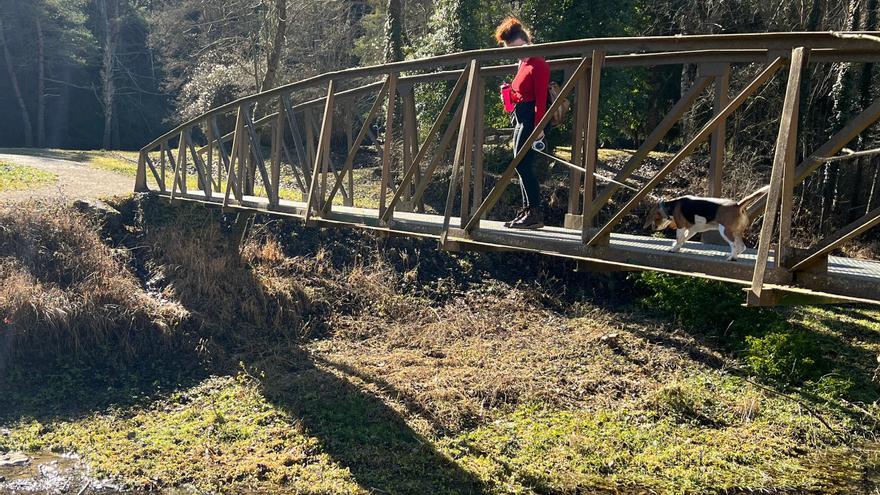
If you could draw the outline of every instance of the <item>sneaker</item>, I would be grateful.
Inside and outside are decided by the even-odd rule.
[[[504,227],[510,228],[513,224],[523,216],[528,210],[528,208],[524,207],[518,210],[514,218],[504,223]]]
[[[539,208],[528,208],[525,214],[520,217],[511,224],[511,228],[529,230],[536,230],[544,227],[543,218],[543,214]]]

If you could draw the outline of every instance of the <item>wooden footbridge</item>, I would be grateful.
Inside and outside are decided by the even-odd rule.
[[[438,238],[442,249],[509,250],[528,251],[577,260],[582,270],[652,270],[735,282],[747,287],[749,306],[809,302],[880,302],[880,261],[829,256],[843,244],[880,223],[880,208],[811,246],[793,246],[791,230],[795,187],[880,118],[879,98],[817,150],[802,150],[807,158],[796,164],[801,82],[808,64],[880,62],[880,46],[874,33],[775,33],[765,34],[589,39],[512,48],[481,50],[323,74],[219,106],[163,135],[141,149],[135,191],[152,191],[176,200],[200,202],[225,208],[295,218],[328,227],[371,229],[397,235]],[[788,74],[768,191],[749,213],[761,219],[759,245],[735,262],[725,261],[729,246],[691,242],[679,253],[667,252],[672,241],[614,231],[674,169],[706,142],[710,144],[709,195],[721,195],[726,120],[778,74]],[[492,210],[513,178],[524,152],[517,153],[500,176],[484,171],[485,88],[516,71],[512,60],[537,55],[547,58],[554,73],[564,75],[561,95],[526,141],[531,147],[562,98],[573,99],[573,134],[568,211],[563,225],[534,231],[510,230],[492,219]],[[601,73],[629,67],[649,67],[692,64],[698,68],[696,80],[610,182],[597,170],[598,134]],[[710,86],[714,86],[714,115],[653,176],[643,179],[620,207],[609,202],[667,134]],[[378,207],[359,203],[354,180],[355,159],[367,139],[380,149],[381,162]],[[419,123],[414,90],[423,84],[446,92],[448,97],[430,127]],[[444,212],[425,213],[425,193],[429,184],[449,182]],[[732,95],[729,87],[732,64],[758,66],[757,76]],[[439,168],[450,150],[452,166]],[[603,208],[611,219],[598,223]],[[330,151],[342,147],[346,152],[333,156]]]

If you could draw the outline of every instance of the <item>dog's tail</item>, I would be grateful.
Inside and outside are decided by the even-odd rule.
[[[745,197],[741,199],[738,203],[739,207],[742,208],[748,206],[752,202],[758,199],[762,195],[766,193],[769,189],[769,185],[761,188],[757,190]]]

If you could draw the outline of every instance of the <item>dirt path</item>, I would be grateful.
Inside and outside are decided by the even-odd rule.
[[[56,198],[65,202],[82,198],[93,199],[101,197],[130,193],[133,189],[134,183],[134,178],[123,174],[92,168],[87,164],[74,161],[36,156],[0,153],[0,161],[37,168],[54,174],[58,177],[55,183],[42,186],[31,190],[11,191],[0,191],[0,202],[15,202],[31,199],[43,199]]]

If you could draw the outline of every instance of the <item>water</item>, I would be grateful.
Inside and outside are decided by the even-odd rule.
[[[87,493],[112,494],[124,493],[121,489],[107,482],[94,479],[89,476],[87,468],[81,460],[73,455],[39,454],[27,456],[31,459],[25,465],[0,467],[0,495],[17,495],[21,494],[40,495],[67,493],[78,495]]]

